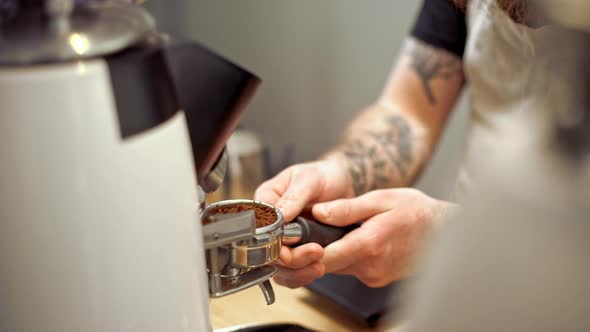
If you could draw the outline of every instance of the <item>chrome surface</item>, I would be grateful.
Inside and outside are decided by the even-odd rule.
[[[283,223],[283,217],[279,210],[268,204],[251,200],[240,199],[222,201],[211,204],[204,209],[201,214],[201,222],[206,223],[203,227],[205,239],[210,296],[215,297],[225,296],[250,287],[259,284],[268,305],[274,303],[274,293],[272,286],[268,280],[277,273],[277,268],[270,264],[278,259],[282,243]],[[221,207],[229,207],[242,204],[263,206],[273,209],[278,219],[270,225],[256,229],[254,210],[249,210],[238,213],[216,214],[216,210]]]
[[[31,65],[45,63],[66,62],[112,54],[156,36],[154,20],[144,8],[124,1],[107,0],[86,2],[72,7],[72,0],[53,0],[46,2],[45,8],[34,8],[18,11],[9,19],[3,20],[0,35],[0,65]],[[46,15],[49,19],[43,19]]]
[[[284,245],[293,245],[298,243],[301,242],[302,238],[302,229],[300,225],[296,223],[292,222],[294,223],[288,223],[284,225],[283,230],[282,241]]]
[[[253,268],[270,264],[278,259],[281,246],[281,237],[279,235],[272,238],[265,239],[264,244],[254,245],[251,243],[257,240],[255,240],[243,245],[233,245],[231,253],[231,260],[233,265],[248,268]]]
[[[211,193],[217,190],[223,182],[223,180],[226,174],[228,166],[228,154],[226,149],[224,149],[221,155],[216,163],[213,168],[199,184],[205,192]]]
[[[213,298],[221,297],[235,293],[267,281],[275,275],[278,271],[275,266],[263,266],[243,273],[235,277],[226,277],[215,275],[210,276],[210,296]],[[274,300],[274,292],[272,292],[272,297]],[[265,294],[265,299],[269,294]],[[211,287],[212,284],[216,287]],[[268,289],[264,290],[268,292]],[[267,298],[267,303],[269,304]]]
[[[74,0],[47,0],[45,6],[45,10],[49,18],[49,25],[53,32],[58,34],[62,33],[66,33],[70,28],[70,22],[69,18],[74,8]]]
[[[201,212],[205,209],[207,205],[206,194],[202,188],[201,186],[197,186],[197,195],[198,200],[199,212]]]
[[[259,284],[264,296],[268,306],[275,302],[275,297],[274,290],[271,283],[270,284],[270,280],[265,280],[264,282],[260,283]]]
[[[219,215],[211,215],[206,218],[210,223],[203,225],[203,232],[205,248],[207,249],[220,247],[228,244],[234,242],[251,239],[254,235],[255,224],[254,211],[246,211],[235,214]]]
[[[282,242],[283,228],[283,218],[281,212],[273,206],[262,202],[252,200],[240,199],[234,200],[226,200],[211,204],[204,211],[201,219],[206,220],[210,218],[217,218],[221,215],[213,215],[212,212],[221,207],[228,207],[241,204],[263,206],[274,210],[277,216],[277,220],[272,224],[264,227],[256,228],[255,234],[245,243],[240,243],[234,242],[231,246],[231,265],[239,267],[250,268],[257,267],[269,264],[278,259]]]

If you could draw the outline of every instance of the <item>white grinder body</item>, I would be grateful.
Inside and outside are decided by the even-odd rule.
[[[131,137],[122,138],[107,63],[99,59],[66,63],[17,67],[0,67],[0,249],[0,330],[15,332],[70,332],[139,331],[146,332],[210,330],[208,307],[208,289],[197,197],[196,177],[184,112],[179,112],[161,124]]]

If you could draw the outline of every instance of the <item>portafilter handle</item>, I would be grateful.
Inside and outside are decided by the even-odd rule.
[[[323,247],[324,247],[340,239],[353,230],[359,227],[360,223],[350,225],[343,227],[338,227],[312,220],[299,216],[296,219],[289,223],[285,224],[283,231],[283,244],[293,247],[309,243],[317,243]]]

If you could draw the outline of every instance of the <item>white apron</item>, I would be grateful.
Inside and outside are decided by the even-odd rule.
[[[527,332],[588,331],[590,327],[590,217],[587,212],[590,204],[588,173],[583,167],[575,168],[552,149],[554,118],[569,107],[568,82],[552,74],[552,68],[541,51],[551,35],[560,32],[554,27],[533,29],[514,22],[491,0],[472,0],[468,9],[468,40],[465,57],[465,65],[472,110],[472,115],[466,159],[461,182],[469,187],[464,213],[445,227],[435,241],[417,283],[410,293],[407,331],[482,332],[510,331]]]
[[[468,14],[468,38],[464,59],[464,65],[470,100],[471,116],[464,165],[459,177],[458,194],[460,200],[471,186],[492,176],[499,185],[512,188],[514,192],[535,199],[545,199],[549,189],[554,199],[569,198],[573,188],[580,180],[580,174],[574,174],[553,151],[554,119],[568,108],[568,84],[552,72],[544,51],[551,39],[559,35],[559,28],[547,26],[536,29],[516,23],[492,0],[474,0],[469,2]]]

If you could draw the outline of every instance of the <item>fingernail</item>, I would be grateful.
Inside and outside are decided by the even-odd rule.
[[[280,210],[283,215],[285,215],[287,211],[286,210],[286,206],[285,206],[286,204],[282,202],[278,202],[275,206],[276,208]]]

